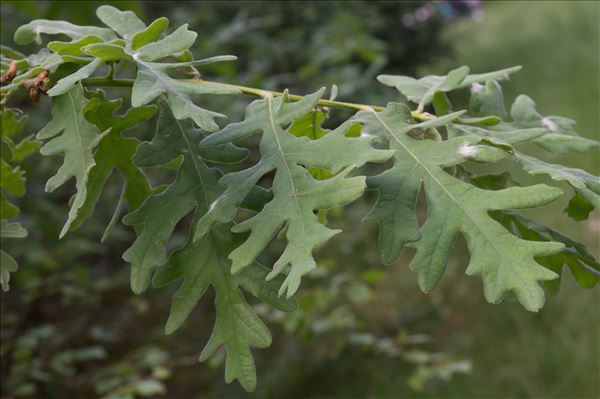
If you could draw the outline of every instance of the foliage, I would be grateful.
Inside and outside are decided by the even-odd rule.
[[[18,143],[14,143],[16,138],[27,121],[27,115],[21,115],[17,109],[3,108],[1,115],[0,142],[1,146],[0,167],[0,238],[23,238],[27,236],[27,230],[18,222],[9,220],[19,214],[19,208],[8,200],[6,196],[11,196],[16,198],[21,197],[25,194],[25,179],[23,170],[19,167],[19,163],[28,156],[35,152],[39,146],[38,142],[29,137],[22,139]],[[17,261],[3,250],[0,250],[0,282],[3,290],[9,290],[10,273],[15,272],[18,267]]]
[[[199,358],[204,361],[222,345],[226,348],[225,381],[236,379],[250,392],[256,385],[256,373],[250,347],[267,347],[271,342],[270,333],[244,298],[241,288],[279,310],[292,311],[301,278],[317,267],[312,252],[339,231],[328,229],[320,211],[345,205],[361,196],[367,185],[379,192],[379,199],[369,217],[380,222],[380,248],[386,264],[396,260],[405,246],[414,246],[418,252],[410,266],[419,273],[420,288],[430,292],[440,280],[458,232],[465,236],[471,253],[467,274],[482,276],[486,300],[496,303],[511,290],[525,308],[536,312],[545,302],[540,282],[557,278],[566,263],[581,286],[590,287],[598,283],[600,265],[581,244],[512,210],[547,204],[563,194],[558,188],[541,185],[513,188],[511,179],[494,176],[477,176],[470,172],[470,162],[489,163],[512,157],[530,174],[548,174],[553,180],[570,182],[576,193],[566,212],[576,220],[583,220],[598,203],[600,180],[585,171],[544,162],[524,152],[517,146],[528,141],[552,152],[585,151],[597,148],[599,143],[576,135],[573,121],[558,117],[541,117],[530,98],[520,95],[507,113],[498,81],[519,68],[510,68],[486,74],[470,75],[467,67],[456,68],[446,76],[429,76],[419,80],[403,76],[380,75],[379,81],[397,88],[409,101],[419,104],[414,112],[406,104],[390,103],[385,108],[322,99],[324,89],[304,97],[201,79],[197,66],[234,59],[231,55],[194,60],[189,50],[197,36],[184,25],[167,34],[168,20],[162,17],[147,26],[133,13],[102,5],[96,14],[108,28],[78,26],[62,21],[35,20],[15,31],[15,43],[41,42],[43,35],[66,34],[72,41],[47,43],[48,49],[29,57],[3,48],[2,66],[7,85],[3,85],[2,176],[2,236],[24,236],[19,224],[7,221],[19,211],[4,199],[4,192],[16,197],[24,194],[22,175],[18,167],[9,166],[37,148],[29,138],[15,145],[12,138],[24,123],[4,104],[17,89],[25,87],[33,100],[46,91],[53,101],[52,119],[36,137],[45,141],[41,155],[63,155],[64,163],[46,185],[49,192],[75,177],[76,188],[60,238],[92,215],[108,176],[117,167],[125,179],[123,194],[104,236],[108,235],[120,216],[122,202],[126,202],[129,210],[122,222],[133,226],[138,237],[122,258],[132,264],[131,287],[135,293],[183,279],[174,296],[165,332],[174,332],[185,320],[210,285],[215,291],[216,320],[212,335]],[[225,116],[202,107],[197,97],[241,93],[262,96],[247,107],[245,120],[220,128],[214,118]],[[316,130],[322,107],[347,108],[360,111],[333,131]],[[156,102],[159,109],[155,137],[143,143],[120,133],[153,117]],[[271,270],[256,259],[277,234],[287,237],[287,246]],[[96,86],[131,87],[131,109],[121,116],[113,115],[124,100],[109,100]],[[246,169],[234,166],[243,161],[249,152],[232,144],[260,133],[259,162]],[[454,112],[446,93],[470,86],[472,94],[469,110]],[[152,187],[143,168],[151,168],[164,176],[175,170],[175,179],[165,187]],[[422,185],[429,205],[427,221],[419,227],[414,209]],[[177,223],[188,225],[187,241],[175,251],[169,244]],[[356,169],[368,163],[380,163],[390,159],[393,165],[374,177]],[[17,263],[2,252],[2,286]],[[129,67],[138,71],[134,81],[115,77]],[[238,223],[249,212],[256,214]],[[433,114],[424,110],[431,103]]]

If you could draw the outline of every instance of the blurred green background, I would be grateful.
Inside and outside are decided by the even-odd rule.
[[[579,399],[600,397],[600,295],[598,289],[580,290],[566,271],[559,294],[547,297],[547,304],[538,314],[528,313],[510,297],[497,306],[485,303],[480,280],[463,275],[468,258],[464,242],[459,241],[443,280],[431,295],[421,293],[408,267],[409,251],[392,267],[383,266],[378,256],[375,224],[358,225],[375,200],[371,194],[341,212],[332,212],[329,221],[345,230],[317,254],[320,268],[307,279],[299,293],[300,311],[288,316],[258,308],[274,335],[273,347],[255,351],[259,383],[256,393],[246,394],[237,384],[224,384],[222,357],[200,365],[195,361],[212,328],[212,298],[206,296],[188,321],[175,335],[165,337],[162,330],[168,313],[170,288],[135,297],[129,290],[128,268],[119,257],[132,240],[132,233],[120,226],[105,244],[98,243],[121,189],[117,184],[110,185],[95,216],[80,231],[58,242],[70,192],[67,187],[49,195],[43,193],[44,182],[56,168],[59,160],[37,157],[27,163],[28,193],[20,202],[23,223],[31,233],[26,242],[3,242],[19,260],[21,267],[12,279],[10,292],[1,294],[1,398],[91,398],[95,397],[214,398],[542,398]],[[193,53],[199,58],[222,54],[236,54],[240,61],[203,70],[211,79],[280,90],[286,87],[299,94],[336,83],[342,100],[379,104],[399,99],[396,91],[379,85],[374,78],[379,72],[419,76],[467,65],[476,73],[520,64],[525,68],[502,86],[508,103],[522,92],[532,96],[542,114],[567,116],[577,121],[581,136],[600,139],[600,2],[525,1],[467,2],[156,2],[107,2],[137,12],[146,22],[163,15],[169,17],[172,28],[184,22],[200,34]],[[1,43],[12,46],[12,32],[33,18],[64,19],[79,24],[96,24],[95,7],[106,2],[31,1],[1,2]],[[562,212],[564,202],[531,214],[586,244],[598,258],[600,219],[597,210],[588,222],[572,222]],[[48,120],[48,98],[33,107],[24,99],[14,98],[12,104],[31,114],[26,131],[31,135]],[[546,159],[600,174],[599,154],[581,154],[556,157],[544,154]],[[217,104],[232,120],[239,120],[249,99],[238,98]],[[271,264],[280,246],[277,242],[264,260]],[[515,176],[522,182],[530,181],[526,175]],[[345,115],[332,114],[330,123]]]

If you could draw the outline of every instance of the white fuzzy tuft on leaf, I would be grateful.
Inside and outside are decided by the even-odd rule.
[[[467,158],[472,158],[476,156],[478,152],[477,148],[474,146],[464,143],[458,150],[459,154]]]

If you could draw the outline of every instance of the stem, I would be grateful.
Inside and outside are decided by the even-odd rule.
[[[260,97],[264,97],[270,95],[275,97],[284,96],[283,92],[272,91],[244,86],[232,84],[211,81],[196,79],[183,80],[186,82],[207,86],[235,89],[243,93]],[[101,86],[124,87],[132,87],[134,80],[130,79],[114,79],[108,75],[103,77],[88,78],[81,81],[84,86]],[[319,105],[337,108],[342,108],[358,110],[371,110],[379,112],[383,111],[385,108],[381,106],[370,105],[321,99],[318,102]],[[412,111],[411,116],[416,119],[422,121],[433,119],[435,116],[425,112]],[[292,100],[298,101],[304,98],[304,96],[291,94],[287,93],[287,97]]]
[[[88,78],[82,80],[82,84],[87,87],[88,86],[98,86],[119,87],[132,87],[134,81],[131,79],[115,79],[111,77],[103,76],[98,77]]]

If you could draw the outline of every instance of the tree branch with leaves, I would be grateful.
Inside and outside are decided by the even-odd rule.
[[[103,238],[108,237],[124,206],[128,212],[121,221],[134,229],[137,237],[122,258],[131,265],[131,288],[137,295],[151,287],[178,284],[165,330],[169,335],[180,327],[209,287],[215,291],[216,320],[213,333],[200,356],[202,362],[223,345],[226,350],[225,380],[237,379],[248,392],[256,387],[256,373],[251,348],[270,346],[271,334],[244,297],[246,292],[276,309],[291,312],[296,306],[294,297],[304,277],[318,266],[312,252],[341,231],[328,228],[324,211],[334,207],[342,207],[360,198],[367,188],[378,191],[378,201],[365,219],[379,222],[379,245],[383,263],[395,263],[404,247],[415,247],[416,253],[411,265],[424,292],[433,290],[442,277],[457,235],[464,235],[471,257],[465,273],[482,277],[485,299],[495,304],[512,292],[527,310],[538,311],[544,304],[543,282],[552,292],[565,264],[582,287],[593,287],[600,279],[600,264],[583,245],[520,214],[515,210],[543,206],[568,193],[543,183],[519,188],[507,172],[497,175],[475,175],[472,164],[512,160],[529,175],[548,175],[553,181],[569,183],[573,194],[565,213],[576,221],[585,220],[600,203],[600,179],[582,170],[546,162],[523,151],[521,144],[532,143],[551,153],[597,150],[600,143],[577,135],[574,121],[558,116],[542,116],[529,96],[519,95],[507,112],[499,82],[521,69],[517,67],[473,75],[466,66],[442,76],[411,77],[382,75],[377,80],[398,90],[404,103],[391,102],[385,106],[350,103],[323,97],[325,89],[304,96],[206,80],[198,69],[207,64],[236,60],[232,55],[195,60],[190,50],[197,36],[185,24],[167,34],[169,21],[161,17],[147,25],[131,12],[104,5],[96,13],[106,27],[78,26],[64,21],[34,20],[15,31],[16,44],[42,43],[43,35],[66,35],[70,41],[51,41],[37,53],[28,56],[2,46],[2,125],[1,236],[7,239],[25,237],[26,231],[16,220],[18,209],[14,202],[25,194],[24,173],[18,163],[38,150],[43,156],[63,156],[63,164],[45,186],[49,193],[75,178],[75,191],[60,238],[64,238],[92,216],[105,184],[115,169],[121,171],[123,191]],[[28,118],[8,105],[12,93],[25,89],[33,100],[46,93],[52,100],[52,118],[36,136],[15,141]],[[243,122],[219,125],[226,115],[200,106],[199,98],[244,94],[260,97],[248,105]],[[286,239],[285,249],[274,265],[262,265],[256,259],[277,235]],[[332,131],[323,128],[324,109],[341,108],[358,112]],[[171,252],[167,245],[178,223],[192,214],[185,243]],[[176,178],[166,186],[152,186],[147,168],[176,169]],[[468,88],[472,91],[468,109],[453,111],[447,93]],[[128,129],[152,120],[156,123],[155,133],[142,142],[125,134]],[[259,137],[258,162],[246,168],[243,163],[250,151],[237,145],[252,137]],[[3,251],[0,277],[5,290],[18,263]],[[419,192],[424,191],[428,207],[426,222],[419,227],[415,213]],[[378,175],[368,175],[362,165],[387,162],[391,166]],[[129,89],[127,98],[110,99],[101,87]],[[135,80],[117,77],[125,68],[135,68]],[[126,102],[131,104],[124,114],[114,115]],[[241,221],[240,208],[254,214]],[[271,175],[270,185],[259,184]]]

